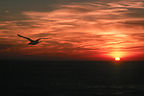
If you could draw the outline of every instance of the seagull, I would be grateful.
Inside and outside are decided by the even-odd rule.
[[[47,38],[41,38],[34,40],[31,39],[27,37],[25,37],[21,35],[17,34],[17,36],[24,38],[30,41],[31,42],[27,44],[30,45],[35,45],[39,43],[41,42],[38,40],[43,39],[49,39]]]

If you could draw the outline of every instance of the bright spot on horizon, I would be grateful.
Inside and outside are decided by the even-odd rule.
[[[120,57],[115,57],[115,61],[120,61]]]

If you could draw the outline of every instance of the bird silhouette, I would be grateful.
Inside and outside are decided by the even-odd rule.
[[[42,39],[50,39],[48,38],[41,38],[34,40],[31,39],[27,37],[25,37],[21,35],[17,34],[17,36],[24,38],[30,41],[31,42],[27,44],[30,45],[35,45],[41,42],[39,41]]]

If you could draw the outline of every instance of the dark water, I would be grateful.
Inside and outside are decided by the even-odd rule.
[[[38,96],[88,96],[110,96],[108,95],[115,96],[144,96],[144,62],[121,62],[117,64],[113,62],[87,62],[69,61],[65,62],[61,61],[54,62],[42,61],[44,62],[38,61],[3,61],[3,63],[1,63],[1,69],[2,73],[1,78],[1,85],[2,91],[6,94],[16,95],[21,96],[33,95]]]

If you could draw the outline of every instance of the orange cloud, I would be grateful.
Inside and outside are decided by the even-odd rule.
[[[54,58],[55,57],[68,57],[75,58],[73,57],[86,58],[90,58],[95,57],[95,59],[102,55],[112,57],[112,53],[124,53],[122,54],[116,54],[116,56],[120,55],[122,57],[130,56],[130,55],[138,53],[143,53],[142,49],[143,41],[142,34],[144,34],[143,29],[144,31],[143,23],[140,22],[144,20],[144,18],[139,16],[129,15],[138,12],[129,9],[132,8],[139,8],[143,11],[143,2],[134,0],[127,0],[125,1],[116,2],[100,3],[95,2],[91,3],[75,3],[64,5],[60,5],[59,8],[48,12],[32,11],[26,11],[22,13],[28,20],[10,21],[4,22],[0,25],[6,28],[1,28],[1,36],[5,42],[9,38],[15,41],[14,46],[19,49],[17,53],[19,53],[22,55],[31,55],[46,56],[50,57],[52,54]],[[19,33],[29,37],[36,38],[42,37],[49,38],[48,40],[45,40],[37,46],[33,47],[27,47],[25,44],[28,42],[15,36]],[[8,45],[2,49],[10,48]],[[11,50],[14,50],[11,46]],[[19,45],[21,46],[16,46],[16,44]],[[0,43],[3,44],[3,42]]]

